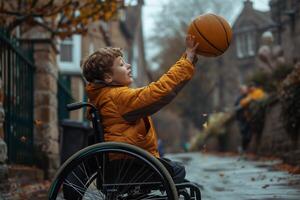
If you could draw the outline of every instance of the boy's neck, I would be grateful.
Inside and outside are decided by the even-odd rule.
[[[113,81],[109,83],[106,82],[102,80],[94,80],[94,82],[92,83],[96,84],[100,84],[108,86],[125,86],[123,85]]]

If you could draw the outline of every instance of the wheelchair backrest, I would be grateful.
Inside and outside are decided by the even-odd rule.
[[[71,111],[83,108],[84,107],[88,107],[89,109],[89,113],[91,117],[93,129],[94,129],[95,141],[97,143],[105,142],[104,141],[104,129],[102,123],[102,119],[100,114],[96,107],[93,104],[85,102],[77,102],[75,103],[67,104],[67,106],[66,106],[69,111]]]

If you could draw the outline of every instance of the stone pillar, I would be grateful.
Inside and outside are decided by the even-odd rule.
[[[41,39],[37,40],[34,40],[34,58],[36,69],[35,75],[34,102],[34,116],[35,124],[34,137],[35,151],[37,154],[38,166],[44,169],[46,178],[52,178],[59,167],[59,142],[58,144],[59,135],[57,109],[58,105],[57,98],[57,90],[58,68],[56,57],[58,52],[52,40],[46,39]]]

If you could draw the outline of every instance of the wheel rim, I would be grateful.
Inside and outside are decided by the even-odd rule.
[[[88,148],[79,152],[68,160],[63,166],[52,185],[49,194],[49,199],[104,199],[108,200],[113,199],[120,199],[124,200],[129,199],[175,199],[172,182],[171,183],[164,170],[162,170],[153,160],[148,158],[148,155],[134,151],[137,149],[128,149],[128,145],[123,146],[118,144],[118,146],[106,144],[94,145],[94,148]]]

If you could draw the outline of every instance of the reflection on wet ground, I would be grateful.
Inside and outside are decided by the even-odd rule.
[[[175,154],[166,156],[171,159],[183,162],[186,167],[187,175],[187,179],[198,183],[203,186],[202,196],[204,200],[254,200],[269,200],[273,199],[288,200],[300,200],[300,175],[295,175],[287,173],[287,172],[274,170],[273,166],[281,162],[279,160],[267,161],[253,161],[242,159],[233,156],[229,157],[225,157],[196,153],[186,153],[184,154]]]

